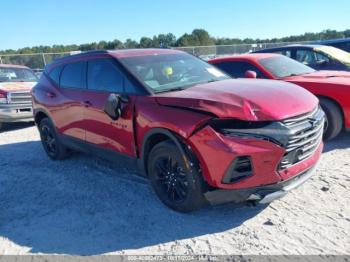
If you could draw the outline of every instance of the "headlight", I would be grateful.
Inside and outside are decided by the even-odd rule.
[[[245,121],[233,119],[227,119],[223,120],[219,119],[214,119],[209,124],[212,128],[218,132],[227,136],[240,137],[248,137],[265,140],[272,142],[279,145],[284,146],[288,143],[289,137],[290,136],[289,131],[285,126],[278,122],[260,121]]]

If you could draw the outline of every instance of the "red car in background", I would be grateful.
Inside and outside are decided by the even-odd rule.
[[[299,87],[289,83],[263,80],[234,80],[207,63],[186,53],[174,50],[141,49],[137,50],[102,51],[89,52],[60,59],[47,66],[39,82],[32,91],[35,121],[39,130],[43,146],[48,156],[55,160],[67,157],[70,150],[89,152],[117,161],[138,163],[162,202],[177,211],[186,212],[199,208],[208,202],[213,203],[250,201],[268,203],[300,185],[310,177],[323,149],[322,137],[324,115],[315,96]]]
[[[308,90],[314,94],[319,98],[321,106],[326,114],[326,118],[324,138],[327,140],[335,137],[344,129],[350,129],[350,72],[340,71],[316,71],[309,67],[285,56],[277,54],[260,54],[248,54],[216,58],[208,61],[234,78],[253,78],[281,80],[298,85]],[[293,97],[285,99],[284,103],[293,103]],[[264,95],[273,99],[268,92]]]

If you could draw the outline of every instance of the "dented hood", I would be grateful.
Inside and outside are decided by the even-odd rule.
[[[279,81],[265,80],[237,79],[232,79],[210,83],[197,85],[182,91],[162,93],[155,95],[157,102],[162,105],[197,110],[207,112],[215,115],[221,118],[237,118],[242,120],[259,121],[280,120],[299,115],[304,114],[313,110],[318,106],[318,99],[309,92],[302,88],[293,84]]]
[[[0,82],[0,90],[5,91],[3,92],[8,92],[25,91],[30,91],[36,83],[37,82]]]

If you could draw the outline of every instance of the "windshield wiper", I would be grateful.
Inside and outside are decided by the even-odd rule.
[[[207,81],[206,82],[206,83],[210,83],[215,82],[220,80],[215,79],[211,79]]]
[[[198,85],[206,83],[210,83],[215,82],[220,80],[212,79],[211,79],[209,80],[204,82],[194,83],[180,87],[176,87],[167,89],[160,90],[155,92],[156,93],[160,93],[176,91],[181,91],[192,87]]]
[[[285,76],[284,77],[299,76],[301,74],[297,74],[293,73]]]
[[[174,88],[165,89],[161,90],[158,90],[154,93],[161,93],[168,92],[177,91],[181,91],[187,88],[183,87],[176,87]]]

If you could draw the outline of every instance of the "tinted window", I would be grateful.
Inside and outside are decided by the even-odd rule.
[[[138,90],[138,89],[131,81],[130,82],[128,78],[124,78],[124,91],[127,93],[131,94],[135,94],[140,93]]]
[[[246,62],[239,62],[231,61],[229,62],[223,62],[215,64],[218,68],[222,70],[231,76],[235,78],[245,78],[245,72],[249,70],[253,71],[257,73],[257,78],[264,78],[263,74],[258,68],[251,64]]]
[[[64,68],[61,75],[60,82],[60,86],[66,88],[84,88],[84,86],[83,82],[85,62],[77,62],[75,63],[67,64]]]
[[[92,60],[88,62],[88,78],[87,76],[88,89],[100,91],[116,92],[119,93],[123,92],[123,78],[124,78],[122,74],[114,63],[112,59],[100,59],[98,60]]]
[[[62,68],[61,66],[57,66],[59,67],[55,67],[49,74],[49,76],[54,83],[58,85],[59,83],[59,79]]]

